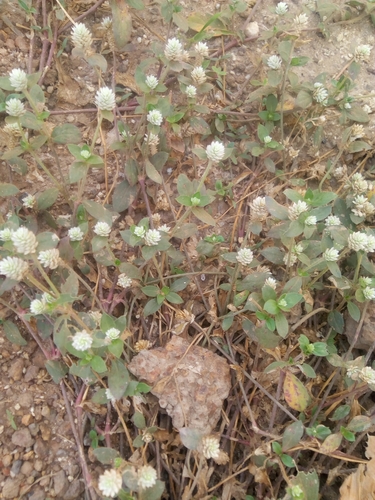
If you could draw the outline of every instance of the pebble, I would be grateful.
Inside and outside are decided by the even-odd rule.
[[[5,499],[13,499],[18,497],[20,487],[21,483],[21,479],[17,478],[13,478],[9,477],[10,478],[7,478],[4,484],[2,491],[2,498]]]
[[[38,458],[42,460],[46,458],[48,456],[49,452],[49,450],[47,445],[39,436],[36,441],[34,447],[34,451]]]
[[[12,465],[10,473],[12,478],[13,477],[14,477],[19,474],[19,473],[21,469],[22,463],[23,463],[22,460],[15,460]]]
[[[7,454],[2,457],[2,462],[4,467],[8,467],[12,462],[12,456],[9,454]]]
[[[30,447],[34,444],[34,440],[32,437],[28,428],[24,428],[14,432],[12,436],[12,442],[14,445],[26,448]]]
[[[24,51],[28,51],[29,47],[29,44],[25,36],[20,35],[15,38],[15,43],[20,50]]]
[[[28,407],[32,406],[34,398],[33,399],[33,394],[29,393],[31,392],[25,392],[27,393],[20,394],[18,398],[18,402],[22,408],[30,408]]]
[[[11,366],[8,373],[9,375],[13,380],[17,381],[21,380],[23,373],[24,364],[24,360],[21,358],[19,358],[15,360],[15,361]]]
[[[32,462],[26,461],[27,462],[23,462],[21,469],[20,468],[21,473],[27,476],[30,475],[34,467],[33,466]]]
[[[60,498],[62,497],[65,498],[65,494],[69,486],[69,483],[66,476],[64,471],[60,470],[53,478],[53,483],[56,496]]]
[[[37,377],[39,370],[39,369],[37,366],[31,365],[27,368],[24,378],[25,382],[29,382]]]
[[[46,495],[45,493],[42,489],[38,488],[33,493],[29,498],[29,500],[44,500],[46,499]]]
[[[247,37],[254,37],[259,35],[259,26],[257,22],[250,22],[247,26],[245,30]]]
[[[36,461],[35,459],[34,465],[34,469],[39,472],[43,470],[43,464],[42,460],[37,459]]]
[[[46,90],[48,92],[46,93],[52,94],[54,90],[54,87],[52,86],[48,86]]]
[[[69,486],[69,487],[64,496],[64,500],[75,500],[79,498],[82,498],[82,495],[84,491],[84,485],[83,480],[74,480]]]

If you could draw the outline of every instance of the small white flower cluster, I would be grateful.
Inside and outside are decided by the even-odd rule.
[[[6,258],[0,261],[0,274],[2,274],[11,280],[20,281],[25,277],[29,269],[28,263],[18,257],[4,257]]]
[[[299,216],[303,213],[308,211],[309,207],[306,202],[302,201],[299,200],[291,205],[288,209],[288,216],[289,220],[297,220]]]
[[[59,250],[57,249],[48,249],[50,250],[46,250],[39,253],[38,258],[39,262],[41,263],[43,267],[47,268],[48,267],[52,270],[56,269],[59,265],[60,263],[60,259]]]
[[[23,115],[26,111],[24,105],[19,98],[11,98],[6,101],[5,109],[7,114],[14,117],[19,117]]]
[[[277,55],[271,55],[267,60],[267,66],[272,69],[276,70],[281,68],[282,62],[282,58]]]
[[[152,466],[146,465],[139,468],[138,473],[138,484],[139,488],[144,489],[150,488],[156,484],[157,476],[157,472]]]
[[[326,262],[336,262],[339,258],[339,252],[337,249],[333,248],[329,248],[324,251],[323,256]]]
[[[223,159],[225,155],[225,146],[219,141],[213,141],[211,144],[206,147],[206,151],[207,157],[212,163],[217,163]]]
[[[275,12],[276,14],[280,16],[285,15],[288,11],[288,6],[286,2],[280,2],[276,5]]]
[[[199,66],[198,66],[194,68],[191,73],[191,77],[193,81],[196,85],[200,85],[206,82],[207,78],[206,73],[203,67]]]
[[[121,331],[116,328],[112,327],[105,332],[105,335],[106,339],[110,341],[115,340],[119,338]]]
[[[353,380],[355,381],[360,380],[370,385],[375,385],[375,371],[373,368],[369,367],[363,367],[361,370],[360,368],[356,366],[352,366],[352,367],[347,368],[347,376]]]
[[[251,209],[250,214],[250,219],[256,221],[264,221],[268,217],[269,213],[268,209],[266,205],[266,201],[265,197],[258,196],[260,197],[255,198],[249,205]]]
[[[364,129],[363,125],[359,124],[355,124],[351,127],[350,142],[356,141],[354,140],[364,137],[365,133],[365,129]]]
[[[353,214],[359,217],[363,217],[367,218],[374,214],[375,213],[375,209],[374,205],[370,202],[368,200],[367,196],[363,195],[357,195],[353,200],[353,206],[352,210]]]
[[[109,30],[112,26],[112,19],[109,17],[105,17],[101,22],[101,27],[106,30]]]
[[[162,124],[163,118],[162,114],[159,110],[155,109],[154,110],[150,110],[148,114],[147,115],[147,121],[152,124],[152,125],[159,126]]]
[[[298,256],[303,253],[303,247],[301,244],[297,244],[292,248],[291,252],[287,252],[284,257],[283,260],[284,264],[288,265],[288,261],[290,266],[294,265],[297,261],[298,260]]]
[[[158,230],[154,229],[149,229],[146,233],[144,237],[145,244],[148,246],[156,246],[161,239],[161,235],[162,236]]]
[[[347,169],[346,165],[341,165],[343,166],[339,166],[334,170],[333,175],[337,180],[341,180],[345,178],[347,174]]]
[[[362,232],[354,232],[348,236],[348,248],[355,251],[363,251],[367,253],[375,251],[375,236],[366,234]]]
[[[277,282],[274,278],[270,277],[268,277],[265,282],[263,286],[268,286],[275,290],[277,286]]]
[[[372,48],[370,45],[364,44],[365,45],[360,45],[356,47],[353,57],[356,62],[368,62],[370,58]]]
[[[116,104],[115,94],[114,93],[111,88],[107,87],[101,87],[97,92],[95,98],[95,104],[101,112],[102,111],[111,111],[115,108]]]
[[[11,235],[11,239],[17,252],[21,254],[27,255],[35,253],[38,243],[35,234],[27,228],[22,226],[15,231],[13,231]]]
[[[132,279],[125,274],[126,273],[121,273],[118,277],[117,283],[120,287],[124,288],[128,288],[130,287],[132,283]]]
[[[201,446],[202,452],[205,458],[208,459],[212,458],[214,459],[219,457],[220,453],[220,443],[218,438],[214,436],[210,435],[202,437]]]
[[[341,225],[341,221],[340,221],[339,217],[333,215],[329,215],[325,220],[325,225],[326,227],[333,226],[337,226]]]
[[[32,209],[34,206],[36,202],[36,199],[34,195],[29,194],[23,198],[22,203],[25,208]]]
[[[107,470],[99,477],[98,486],[99,490],[102,492],[105,497],[114,498],[118,495],[122,487],[122,477],[119,471],[114,469]]]
[[[176,38],[168,39],[164,52],[165,57],[170,61],[178,61],[182,59],[184,54],[184,50],[182,45],[180,41]]]
[[[133,233],[134,235],[140,238],[143,238],[145,236],[146,232],[146,231],[145,227],[141,226],[136,226],[135,228],[134,226]]]
[[[242,248],[237,252],[236,259],[240,264],[241,264],[245,266],[249,265],[253,261],[254,255],[253,257],[253,252],[248,248]]]
[[[322,83],[318,82],[314,83],[313,99],[324,106],[326,106],[328,102],[328,93],[327,89],[325,89]]]
[[[293,27],[298,31],[304,28],[305,28],[308,23],[308,17],[307,15],[303,13],[296,16],[293,20]]]
[[[145,82],[148,87],[152,90],[153,90],[158,86],[159,80],[153,75],[148,75],[146,78]]]
[[[71,241],[80,241],[83,239],[84,235],[84,234],[80,227],[77,226],[77,227],[70,228],[68,232],[68,235]]]
[[[192,98],[196,97],[197,92],[197,88],[193,85],[188,85],[185,90],[186,95],[190,98]]]
[[[10,72],[9,76],[10,84],[17,92],[21,92],[27,89],[27,74],[21,69],[14,69]]]
[[[50,304],[54,302],[55,298],[49,294],[47,293],[43,293],[40,299],[35,299],[31,301],[30,306],[30,312],[35,315],[44,314],[48,309],[48,304]]]
[[[363,175],[360,173],[354,173],[351,178],[346,180],[345,187],[347,189],[351,189],[355,195],[364,193],[372,189],[372,184],[364,179]]]
[[[204,42],[198,42],[194,47],[194,49],[196,53],[199,56],[203,58],[207,58],[209,57],[209,53],[207,44]]]
[[[111,232],[111,228],[107,222],[99,221],[98,221],[94,227],[93,230],[97,235],[103,237],[107,237],[109,236]]]
[[[145,134],[144,139],[147,144],[151,147],[157,147],[160,141],[159,137],[158,135],[151,132],[147,134]]]
[[[312,215],[313,216],[308,216],[305,220],[305,225],[310,226],[315,226],[317,223],[317,217]]]
[[[268,135],[264,137],[263,141],[265,145],[266,145],[272,142],[272,137]]]
[[[9,228],[4,228],[6,229],[0,230],[0,240],[5,241],[11,241],[13,232],[13,230]]]
[[[109,388],[108,387],[105,391],[106,398],[113,404],[116,402],[116,398],[113,394]]]
[[[73,337],[72,345],[76,350],[81,351],[86,351],[86,350],[91,348],[93,342],[93,338],[92,337],[86,330],[82,330],[75,333]]]
[[[92,43],[92,34],[83,23],[77,23],[72,29],[71,33],[72,41],[75,47],[85,50],[89,49]]]
[[[102,313],[98,311],[90,311],[89,314],[94,321],[97,326],[99,326],[102,317]]]

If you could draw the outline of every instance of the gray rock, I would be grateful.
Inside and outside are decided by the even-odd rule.
[[[21,358],[17,358],[12,364],[8,372],[9,376],[14,380],[17,381],[21,380],[24,364],[24,360]]]
[[[32,494],[29,498],[29,500],[44,500],[46,499],[46,495],[44,491],[40,488],[37,488]]]
[[[64,496],[64,500],[74,500],[82,498],[82,495],[84,491],[85,486],[82,480],[74,480],[70,485]]]
[[[43,460],[47,457],[49,453],[49,449],[47,443],[42,440],[41,438],[37,438],[34,447],[34,451],[38,458],[42,460]]]
[[[69,483],[66,476],[64,471],[60,470],[53,478],[54,489],[55,493],[58,498],[65,498],[65,494],[67,490],[69,487]]]
[[[24,378],[25,382],[29,382],[37,377],[39,370],[39,369],[37,366],[31,365],[27,368]]]
[[[11,477],[14,477],[19,474],[19,473],[21,469],[22,463],[23,463],[22,460],[15,460],[13,463],[10,471]]]
[[[19,492],[21,483],[21,479],[8,477],[4,484],[2,491],[2,498],[5,499],[13,499],[18,497]]]
[[[17,401],[19,403],[21,407],[26,408],[30,408],[33,404],[34,399],[33,396],[30,392],[25,392],[27,393],[20,394]]]
[[[34,442],[34,440],[32,437],[28,428],[24,428],[14,432],[12,436],[12,442],[14,445],[26,448],[33,446]]]

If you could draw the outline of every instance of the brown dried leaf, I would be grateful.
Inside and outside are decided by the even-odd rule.
[[[375,436],[368,436],[368,445],[365,457],[370,458],[368,464],[360,464],[355,472],[346,478],[340,489],[340,500],[375,500]]]
[[[204,348],[193,346],[188,342],[180,337],[175,336],[165,347],[142,352],[133,358],[128,368],[136,377],[144,380],[154,388],[150,391],[159,398],[159,403],[172,418],[175,428],[189,427],[201,430],[209,434],[219,421],[223,400],[228,396],[230,387],[230,378],[229,367],[225,359]]]

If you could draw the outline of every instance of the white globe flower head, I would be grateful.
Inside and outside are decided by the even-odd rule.
[[[146,142],[149,146],[153,146],[155,147],[159,144],[160,140],[158,135],[151,132],[147,134],[145,134],[144,138]]]
[[[106,339],[111,340],[111,341],[119,338],[121,331],[116,328],[112,327],[114,328],[111,328],[105,332]]]
[[[22,116],[26,111],[23,103],[19,99],[15,98],[11,98],[6,101],[6,113],[11,116],[18,117]]]
[[[34,195],[29,194],[23,198],[22,203],[25,208],[32,209],[36,202],[36,199]]]
[[[123,288],[129,288],[132,284],[132,279],[129,277],[124,273],[123,273],[118,276],[117,284]]]
[[[330,226],[337,226],[341,225],[341,221],[340,221],[339,217],[333,215],[329,215],[325,220],[325,226],[329,227]]]
[[[364,251],[368,253],[371,253],[375,251],[375,236],[371,235],[367,235],[367,240],[364,246]]]
[[[45,300],[36,299],[30,302],[30,310],[31,314],[36,315],[43,314],[46,312],[47,308],[47,304]]]
[[[364,288],[371,285],[372,283],[372,279],[368,277],[360,277],[358,281],[359,281],[360,286]]]
[[[275,12],[278,16],[285,15],[288,11],[288,6],[286,2],[280,2],[276,5]]]
[[[171,228],[165,224],[162,225],[157,229],[161,232],[163,232],[168,234],[170,232]]]
[[[160,126],[161,125],[163,121],[163,117],[161,112],[159,110],[155,109],[154,110],[150,110],[148,114],[147,115],[147,121],[153,125],[158,126]]]
[[[12,233],[11,239],[15,247],[17,252],[26,255],[35,253],[38,243],[35,234],[31,231],[25,227],[21,227]]]
[[[92,42],[92,37],[91,33],[86,26],[82,23],[77,23],[72,29],[71,33],[72,41],[75,47],[80,48],[86,50],[91,46]]]
[[[284,257],[283,260],[284,264],[286,265],[293,266],[297,261],[298,260],[297,255],[296,255],[292,252],[287,252]]]
[[[239,263],[245,266],[249,265],[253,261],[254,255],[253,257],[253,252],[248,248],[242,248],[237,252],[236,259]]]
[[[164,51],[165,57],[170,61],[178,61],[181,57],[183,53],[183,47],[180,41],[176,38],[173,38],[168,40]]]
[[[323,258],[328,262],[336,262],[339,258],[339,252],[337,249],[331,248],[330,249],[326,249],[324,253],[323,254]]]
[[[292,249],[292,253],[293,253],[298,256],[303,253],[304,249],[305,248],[301,245],[303,244],[296,244]]]
[[[11,241],[12,236],[13,232],[13,230],[9,228],[4,228],[6,229],[0,230],[0,240],[5,241]]]
[[[90,151],[86,149],[84,149],[80,152],[80,156],[85,159],[87,159],[91,157],[92,156]]]
[[[101,87],[97,92],[95,98],[95,103],[99,110],[104,111],[111,111],[115,108],[116,104],[116,100],[114,92],[108,87]]]
[[[159,231],[155,229],[151,229],[146,232],[144,239],[147,246],[154,246],[158,244],[158,243],[161,239],[161,235]]]
[[[141,226],[136,226],[133,231],[133,234],[138,237],[141,238],[145,237],[146,231],[145,227]]]
[[[0,261],[0,275],[4,275],[8,278],[13,280],[20,281],[24,278],[27,273],[29,268],[28,263],[17,257],[11,257],[9,256]]]
[[[98,311],[90,311],[89,314],[94,321],[97,326],[101,324],[100,323],[102,317],[102,313]]]
[[[117,497],[117,496],[120,491],[122,487],[122,477],[120,473],[114,469],[106,470],[103,475],[99,476],[98,487],[99,489],[105,497],[113,498]]]
[[[38,258],[38,259],[43,266],[44,268],[48,267],[52,270],[57,268],[59,266],[60,262],[59,250],[57,249],[48,249],[50,250],[43,251],[39,253]]]
[[[112,26],[112,19],[109,17],[105,17],[101,22],[101,24],[102,28],[107,30],[111,28]]]
[[[70,228],[68,232],[68,235],[71,241],[80,241],[84,238],[84,234],[80,227],[72,227],[74,228]]]
[[[295,29],[298,30],[305,28],[308,22],[308,17],[305,13],[298,15],[294,18],[293,23]]]
[[[317,224],[317,220],[316,216],[308,216],[305,221],[305,225],[310,226],[315,226]]]
[[[256,198],[249,204],[251,209],[250,216],[251,220],[257,220],[262,221],[266,219],[269,213],[268,209],[266,205],[266,201],[265,197],[258,196],[257,198]]]
[[[109,236],[111,232],[111,228],[108,223],[102,221],[98,221],[94,227],[93,230],[98,236],[107,237]]]
[[[193,196],[190,198],[191,206],[199,206],[200,202],[201,202],[200,198],[196,196]]]
[[[344,104],[344,108],[347,109],[351,109],[352,106],[351,105],[349,102],[347,102]]]
[[[21,69],[14,69],[10,72],[9,76],[10,84],[17,92],[22,92],[22,91],[27,89],[27,74]]]
[[[206,147],[206,153],[209,160],[213,163],[217,163],[223,159],[225,155],[225,149],[224,144],[218,141],[213,141],[211,144]]]
[[[282,62],[282,58],[277,55],[271,55],[267,60],[267,66],[272,69],[276,70],[281,68]]]
[[[81,351],[86,351],[86,350],[91,348],[93,342],[93,338],[91,336],[86,330],[82,330],[77,332],[76,333],[73,337],[72,345],[76,350]]]
[[[357,63],[358,62],[362,61],[367,62],[370,58],[372,47],[369,45],[364,44],[366,45],[360,45],[356,47],[354,54],[354,59]]]
[[[374,300],[375,298],[375,289],[367,286],[363,290],[363,294],[366,300]]]
[[[197,92],[197,88],[196,87],[192,85],[188,85],[185,90],[186,94],[189,98],[193,98],[196,97]]]
[[[159,82],[159,80],[153,75],[148,75],[146,78],[145,82],[148,87],[152,90],[154,90],[157,86]]]
[[[327,89],[325,89],[322,83],[318,82],[317,81],[314,85],[313,97],[315,101],[325,106],[328,102],[328,93]]]
[[[138,471],[138,484],[139,488],[144,489],[150,488],[156,484],[157,477],[157,473],[155,469],[153,467],[146,465],[147,466],[142,466]]]
[[[209,459],[212,458],[218,458],[220,454],[220,443],[218,438],[214,436],[205,436],[202,438],[201,445],[202,452],[205,458]]]
[[[288,210],[288,217],[290,220],[294,220],[298,219],[299,215],[307,211],[308,211],[309,207],[306,202],[302,201],[299,200],[291,205]]]
[[[359,251],[364,250],[367,244],[367,239],[368,239],[366,234],[361,232],[354,232],[348,236],[348,247],[350,250]]]
[[[264,144],[266,145],[272,142],[272,137],[270,136],[265,136],[263,140]]]
[[[209,53],[207,44],[204,42],[199,42],[195,45],[194,49],[196,53],[200,56],[204,58],[209,56]]]
[[[274,278],[270,277],[268,278],[267,278],[263,286],[268,286],[275,290],[277,286],[277,282]]]
[[[194,82],[196,85],[200,85],[206,82],[207,78],[206,73],[203,67],[199,66],[193,69],[191,73],[191,77]]]
[[[369,384],[375,384],[375,370],[370,367],[365,367],[361,369],[359,373],[359,378],[365,382]]]

